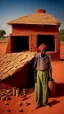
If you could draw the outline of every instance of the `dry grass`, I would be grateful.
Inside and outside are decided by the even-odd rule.
[[[36,13],[29,15],[18,18],[7,23],[10,24],[32,24],[45,25],[58,25],[59,27],[60,23],[54,16],[53,16],[46,13]]]

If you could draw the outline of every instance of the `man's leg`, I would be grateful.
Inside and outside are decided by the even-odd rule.
[[[38,93],[37,86],[37,82],[35,82],[35,94],[36,104],[38,101]]]
[[[42,105],[42,104],[41,91],[42,91],[41,88],[41,83],[40,79],[41,75],[42,75],[40,71],[37,71],[37,83],[35,85],[35,93],[37,106],[38,107]]]
[[[42,83],[41,81],[42,85],[42,101],[43,105],[49,104],[48,103],[48,72],[47,71],[43,71],[42,74]]]

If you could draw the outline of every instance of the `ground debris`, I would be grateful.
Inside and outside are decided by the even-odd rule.
[[[29,102],[25,102],[23,103],[27,106],[31,104]]]
[[[9,96],[12,96],[12,89],[0,89],[0,100],[11,100],[11,97]]]
[[[19,108],[19,112],[24,112],[23,109]]]
[[[11,98],[12,97],[8,96],[7,95],[6,100],[11,100]]]
[[[2,100],[6,100],[6,96],[2,96],[1,99]]]
[[[9,103],[7,102],[5,102],[4,105],[9,105]]]
[[[24,105],[20,102],[18,102],[18,105],[20,106]]]
[[[9,112],[11,112],[11,110],[9,109],[6,110]]]

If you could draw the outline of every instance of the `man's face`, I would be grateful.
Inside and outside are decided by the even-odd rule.
[[[46,50],[44,48],[41,52],[41,54],[43,57],[46,53]]]

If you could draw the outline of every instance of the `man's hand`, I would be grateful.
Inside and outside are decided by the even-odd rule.
[[[37,70],[34,70],[34,82],[38,81],[37,80]]]
[[[49,70],[49,79],[51,82],[52,78],[52,70]]]
[[[38,79],[34,78],[34,82],[37,82],[37,80]]]

